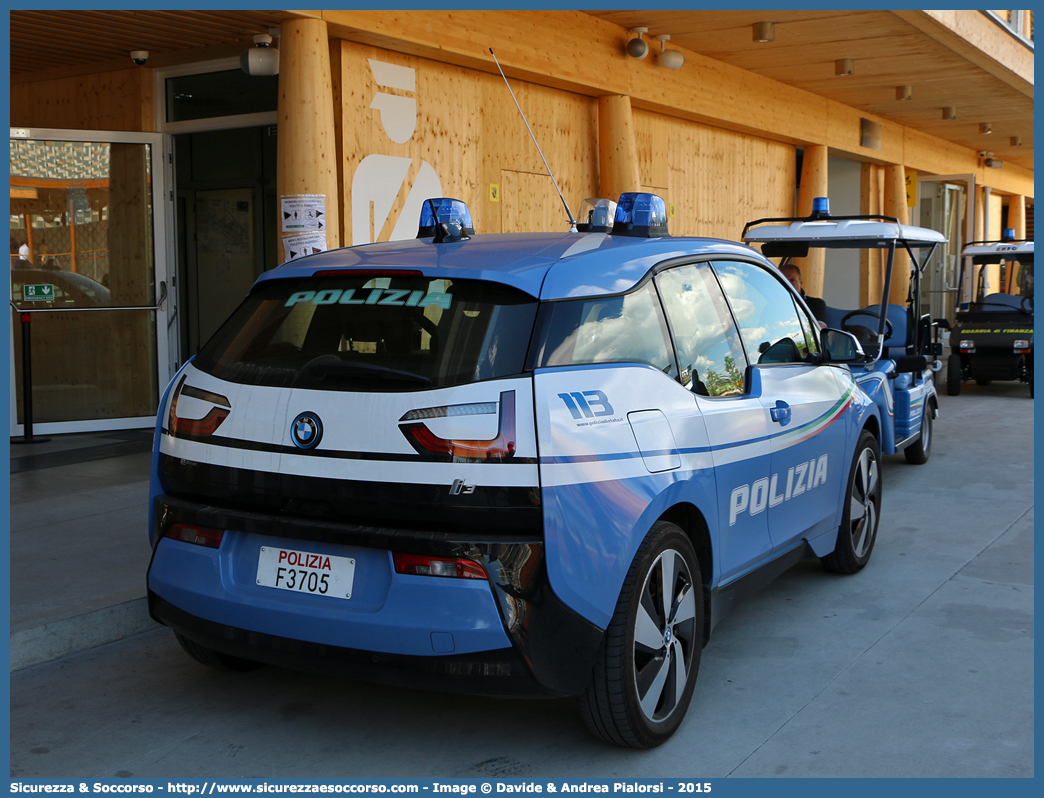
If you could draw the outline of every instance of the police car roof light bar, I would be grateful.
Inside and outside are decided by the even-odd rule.
[[[577,232],[576,222],[553,175],[531,128],[528,123],[521,108],[492,48],[488,48],[500,73],[509,91],[537,149],[565,209],[570,222],[570,232]]]

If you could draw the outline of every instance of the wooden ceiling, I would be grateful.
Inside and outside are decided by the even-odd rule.
[[[645,10],[589,11],[594,16],[628,28],[647,26],[650,35],[671,34],[670,43],[973,149],[994,152],[995,157],[1033,169],[1034,107],[1031,84],[1028,95],[926,34],[892,11],[771,10],[751,11]],[[775,40],[769,43],[754,43],[752,26],[761,21],[775,22]],[[855,59],[855,75],[835,77],[836,59]],[[896,101],[896,86],[912,85],[913,99]],[[944,121],[942,108],[956,105],[958,118]],[[991,123],[992,134],[980,134],[980,123]],[[1022,137],[1022,145],[1013,147],[1010,142],[1012,136]],[[650,45],[658,49],[659,43],[650,39]]]
[[[254,34],[263,33],[293,14],[275,11],[149,11],[11,10],[10,15],[10,69],[12,76],[111,62],[130,64],[129,51],[146,50],[150,52],[149,67],[186,59],[185,56],[217,46],[249,42]]]
[[[1034,144],[1032,83],[1027,90],[959,54],[891,11],[784,11],[614,10],[587,12],[624,28],[647,25],[650,35],[671,34],[671,44],[871,113],[972,149],[992,151],[996,157],[1032,169]],[[149,50],[150,68],[233,54],[254,35],[296,14],[282,11],[147,11],[11,10],[10,15],[10,65],[12,80],[24,80],[29,74],[85,71],[93,65],[129,65],[129,50]],[[763,44],[753,42],[752,24],[762,21],[775,22],[775,41]],[[834,61],[843,58],[855,59],[855,75],[835,78]],[[912,85],[913,99],[896,101],[896,86]],[[942,108],[956,105],[958,118],[944,121]],[[992,124],[992,134],[980,134],[981,123]],[[1022,146],[1011,146],[1012,136],[1021,136]]]

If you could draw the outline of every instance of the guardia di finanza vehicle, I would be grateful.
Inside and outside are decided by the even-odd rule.
[[[983,386],[994,380],[1016,380],[1028,384],[1031,398],[1033,394],[1033,338],[1034,316],[1033,293],[1033,240],[1014,240],[1014,230],[1008,229],[1003,241],[970,242],[962,251],[962,268],[957,295],[962,298],[950,338],[952,352],[947,363],[947,394],[957,396],[964,381],[973,380]]]

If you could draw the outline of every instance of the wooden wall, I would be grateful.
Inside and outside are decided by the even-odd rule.
[[[568,228],[566,214],[502,77],[342,40],[339,57],[335,57],[335,91],[340,97],[340,132],[344,244],[352,245],[352,186],[359,164],[371,154],[413,159],[388,220],[376,239],[385,241],[425,161],[436,171],[445,196],[458,197],[469,204],[476,230],[481,233]],[[512,79],[511,85],[573,214],[584,197],[597,196],[598,178],[597,99]],[[370,107],[378,93],[401,99],[407,114],[410,101],[415,103],[416,127],[411,137],[400,143],[394,141],[382,121],[380,109]],[[415,91],[377,84],[369,59],[415,70]],[[491,186],[497,187],[496,201],[491,194]]]
[[[374,154],[414,159],[390,216],[396,216],[424,160],[436,169],[445,195],[458,197],[469,203],[478,232],[506,232],[565,229],[565,213],[536,149],[500,76],[343,41],[334,60],[341,106],[339,123],[342,151],[345,244],[351,243],[353,178],[362,159]],[[637,109],[634,116],[642,188],[659,194],[676,209],[669,226],[676,235],[707,235],[736,240],[745,221],[761,216],[793,214],[796,179],[796,153],[792,145]],[[512,80],[512,87],[574,215],[584,197],[598,196],[598,103],[593,98],[553,88]],[[379,92],[416,103],[416,132],[404,143],[394,142],[381,121],[379,109],[369,107]],[[378,85],[368,58],[415,69],[415,92]],[[386,240],[391,232],[390,219],[377,238]],[[499,187],[498,202],[491,199],[491,185]]]
[[[793,214],[797,179],[795,146],[646,111],[634,110],[634,118],[638,145],[640,178],[644,189],[660,194],[675,211],[676,216],[668,221],[672,234],[707,236],[738,240],[745,222],[767,216],[788,216]]]
[[[154,131],[153,78],[151,69],[135,67],[116,71],[31,82],[11,84],[11,126],[22,127],[149,132]]]

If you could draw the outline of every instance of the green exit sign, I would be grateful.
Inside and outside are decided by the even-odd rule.
[[[27,284],[23,286],[23,301],[28,302],[50,302],[54,300],[54,284]]]

